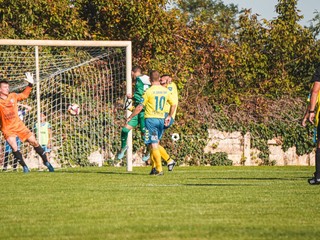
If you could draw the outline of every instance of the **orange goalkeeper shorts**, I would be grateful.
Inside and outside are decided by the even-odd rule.
[[[5,139],[9,138],[7,137],[17,136],[19,137],[22,142],[23,142],[28,139],[28,138],[32,136],[32,132],[23,124],[18,124],[20,125],[13,127],[15,128],[3,129],[2,130],[3,134]]]

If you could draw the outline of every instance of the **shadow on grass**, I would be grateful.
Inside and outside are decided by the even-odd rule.
[[[272,178],[268,177],[264,178],[248,177],[237,177],[233,178],[225,177],[226,178],[221,177],[221,178],[216,177],[214,178],[189,178],[187,179],[200,180],[222,180],[231,182],[234,181],[257,181],[261,182],[259,184],[245,183],[215,183],[209,184],[211,183],[206,183],[200,184],[202,183],[196,184],[198,183],[190,184],[183,184],[186,186],[261,186],[262,181],[268,182],[269,181],[299,181],[307,179],[309,177],[302,177],[288,178],[278,177]]]
[[[310,178],[310,177],[305,176],[307,177],[300,177],[290,178],[278,177],[272,178],[268,177],[264,178],[250,177],[239,177],[235,178],[225,177],[217,178],[219,177],[211,178],[189,178],[187,179],[205,180],[239,180],[243,181],[250,180],[267,181],[289,181],[300,180]]]
[[[59,170],[49,174],[53,174],[61,173],[66,174],[64,173],[72,174],[76,174],[80,173],[89,174],[97,174],[114,175],[145,175],[148,173],[141,173],[131,172],[127,172],[105,171],[85,171],[87,170],[79,171],[67,171],[63,170],[59,171]]]
[[[235,184],[237,183],[233,184],[224,183],[218,184],[220,183],[215,183],[213,184],[183,184],[181,185],[188,186],[193,186],[200,187],[198,186],[202,187],[203,186],[214,187],[227,186],[225,187],[232,186],[261,186],[261,184],[242,184],[244,183]]]

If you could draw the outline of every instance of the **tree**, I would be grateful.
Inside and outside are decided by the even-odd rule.
[[[303,80],[307,80],[313,70],[314,60],[313,52],[315,49],[315,42],[309,30],[301,26],[298,22],[302,17],[299,13],[300,12],[297,8],[297,0],[280,0],[276,6],[276,12],[278,13],[278,17],[270,22],[268,26],[269,30],[268,44],[266,50],[269,56],[269,61],[273,63],[269,65],[269,70],[273,77],[272,91],[278,95],[283,93],[292,94],[296,94],[300,92],[304,89],[305,82]]]
[[[198,24],[212,25],[213,26],[211,34],[218,35],[222,37],[226,37],[223,35],[229,35],[235,27],[236,23],[236,16],[239,12],[238,13],[238,8],[235,4],[226,5],[220,0],[178,0],[177,5],[180,10],[187,15],[187,23],[190,25],[200,25]]]
[[[258,14],[251,14],[251,10],[245,9],[239,17],[238,24],[238,30],[234,42],[236,46],[234,49],[235,61],[234,65],[231,65],[229,77],[231,83],[235,83],[230,88],[243,95],[264,93],[267,89],[261,84],[266,80],[271,78],[268,68],[269,60],[265,49],[267,44],[268,31],[264,26],[262,22],[258,20]]]
[[[319,36],[320,32],[320,12],[317,11],[313,14],[315,14],[314,18],[311,21],[309,28],[313,33],[313,35],[316,39]]]
[[[35,1],[29,0],[23,1],[7,0],[3,0],[0,6],[0,18],[1,38],[41,39],[88,39],[89,36],[86,30],[87,26],[86,22],[79,18],[77,4],[73,4],[73,2],[69,0],[54,1],[50,0],[39,0]]]

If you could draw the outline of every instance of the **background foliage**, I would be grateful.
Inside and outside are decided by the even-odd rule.
[[[305,100],[310,87],[309,81],[316,65],[320,63],[320,42],[316,38],[319,34],[320,18],[317,12],[309,28],[297,24],[301,17],[297,8],[297,0],[279,0],[275,8],[278,16],[273,20],[259,19],[257,15],[245,9],[240,11],[234,4],[226,5],[220,0],[178,0],[174,1],[156,0],[127,1],[123,0],[64,0],[60,1],[42,0],[28,0],[20,2],[9,0],[1,0],[0,9],[0,18],[1,38],[109,40],[131,40],[133,44],[133,62],[144,67],[145,70],[157,69],[162,73],[172,74],[180,92],[180,104],[175,126],[172,130],[186,136],[176,148],[175,157],[190,164],[208,164],[214,160],[203,155],[202,149],[206,145],[207,129],[212,127],[227,131],[239,130],[243,132],[250,131],[254,137],[253,145],[262,151],[261,158],[270,165],[266,140],[279,136],[282,140],[284,150],[295,145],[299,154],[310,152],[312,148],[310,127],[305,129],[299,126],[304,111]],[[190,162],[192,158],[201,159],[200,163]],[[163,142],[169,146],[174,144],[170,141]]]

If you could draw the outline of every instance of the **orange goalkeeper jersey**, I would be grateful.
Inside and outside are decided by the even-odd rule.
[[[23,126],[25,126],[21,119],[19,118],[18,113],[18,109],[17,102],[22,100],[28,98],[32,89],[31,87],[27,86],[25,90],[19,94],[15,93],[9,93],[8,97],[5,99],[0,98],[0,118],[1,130],[6,136],[6,132],[11,132],[22,127]]]

